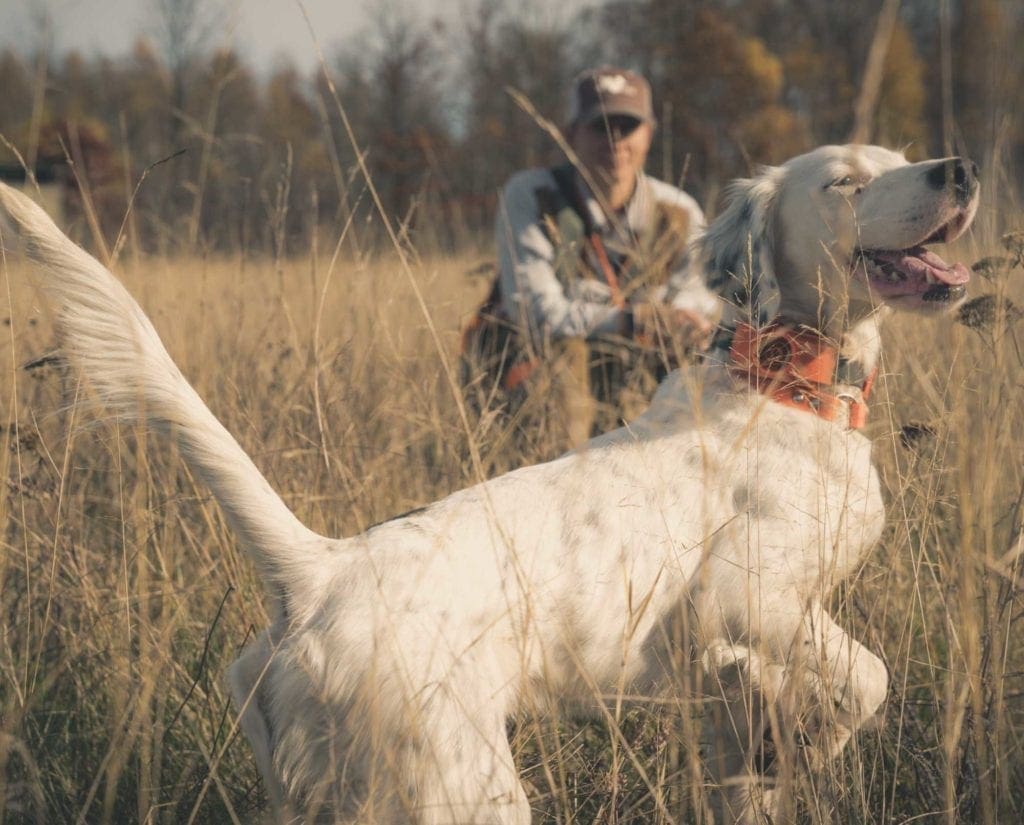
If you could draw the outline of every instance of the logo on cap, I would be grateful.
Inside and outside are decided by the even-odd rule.
[[[610,74],[597,77],[596,82],[597,90],[603,94],[619,95],[620,94],[635,95],[636,91],[630,83],[629,79],[623,75],[619,74]]]

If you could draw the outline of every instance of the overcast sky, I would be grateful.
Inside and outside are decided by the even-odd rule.
[[[155,0],[0,0],[0,49],[12,46],[19,49],[38,41],[39,21],[49,15],[55,47],[60,51],[76,49],[88,55],[99,52],[117,56],[128,52],[137,36],[154,33],[158,27]],[[312,68],[316,61],[313,41],[297,0],[211,0],[221,13],[211,45],[233,45],[261,69],[269,68],[277,55],[289,57],[304,68]],[[374,8],[380,8],[382,0],[302,0],[321,45],[327,55],[342,41],[366,25]],[[409,9],[421,19],[451,21],[468,0],[383,0],[394,6]]]

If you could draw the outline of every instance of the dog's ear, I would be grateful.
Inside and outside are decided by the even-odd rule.
[[[731,309],[726,312],[726,318],[742,319],[762,326],[774,317],[779,307],[779,289],[773,265],[774,210],[781,170],[776,168],[766,168],[756,178],[736,180],[729,188],[727,208],[712,223],[700,241],[701,258],[708,288],[722,296]]]

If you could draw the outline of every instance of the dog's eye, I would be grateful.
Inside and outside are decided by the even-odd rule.
[[[851,191],[854,195],[863,190],[863,182],[856,180],[851,176],[848,175],[841,178],[836,179],[827,184],[824,188]]]

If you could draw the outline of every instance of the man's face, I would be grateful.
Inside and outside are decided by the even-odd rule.
[[[572,130],[571,143],[583,167],[601,183],[610,186],[626,184],[632,181],[643,168],[651,144],[653,129],[649,122],[625,115],[612,115],[577,124]]]

